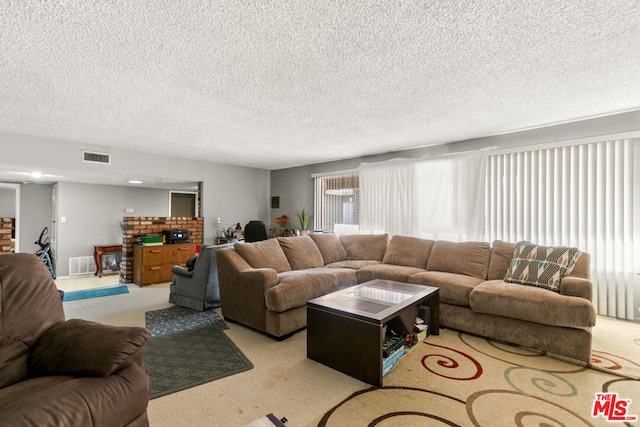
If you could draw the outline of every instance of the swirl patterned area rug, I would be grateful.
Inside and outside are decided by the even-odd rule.
[[[199,312],[177,306],[165,309],[145,312],[146,324],[152,336],[144,349],[144,368],[149,377],[151,399],[156,398],[248,370],[253,368],[252,364],[221,330],[229,328],[221,317],[214,310]]]
[[[635,361],[626,357],[617,357],[611,353],[594,351],[591,363],[581,366],[563,359],[551,357],[535,350],[511,345],[448,329],[441,329],[439,336],[431,336],[424,342],[413,347],[384,379],[384,387],[378,388],[372,387],[355,393],[326,413],[318,426],[392,426],[606,426],[617,425],[640,426],[640,380],[635,375],[640,367],[640,345]],[[613,398],[625,411],[614,412],[615,405],[608,404]],[[598,405],[594,405],[597,393],[601,394]]]

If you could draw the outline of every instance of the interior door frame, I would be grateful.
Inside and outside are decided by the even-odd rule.
[[[194,195],[194,209],[195,217],[200,217],[200,213],[199,192],[197,191],[171,190],[169,190],[169,215],[172,216],[172,199],[174,194],[187,194]]]
[[[20,247],[20,192],[20,184],[8,183],[0,182],[0,188],[7,189],[15,191],[15,237],[14,242],[15,240],[14,252],[18,254]]]

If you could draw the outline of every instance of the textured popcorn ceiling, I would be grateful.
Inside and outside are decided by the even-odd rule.
[[[60,139],[118,148],[271,169],[282,168],[455,141],[626,111],[640,108],[640,3],[636,0],[432,1],[235,1],[121,0],[69,1],[3,0],[0,4],[0,131]]]

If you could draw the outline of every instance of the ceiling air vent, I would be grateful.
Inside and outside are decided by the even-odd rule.
[[[83,151],[83,161],[85,162],[105,164],[110,164],[110,154],[106,153],[93,152],[89,151]]]

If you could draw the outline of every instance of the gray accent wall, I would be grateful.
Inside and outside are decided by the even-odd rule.
[[[44,227],[48,227],[50,231],[49,235],[51,236],[52,228],[52,198],[53,184],[24,184],[20,186],[20,206],[19,227],[19,233],[17,237],[19,241],[19,252],[34,253],[39,247],[33,243],[39,236]]]
[[[14,189],[0,187],[0,217],[9,217],[11,218],[16,216],[16,193]]]
[[[60,182],[58,186],[57,195],[57,243],[58,275],[63,276],[68,275],[68,259],[72,257],[87,256],[93,256],[93,246],[97,244],[122,244],[122,230],[120,224],[123,216],[168,216],[168,204],[169,190],[70,183]],[[124,213],[126,208],[133,209],[134,212],[128,214]]]

